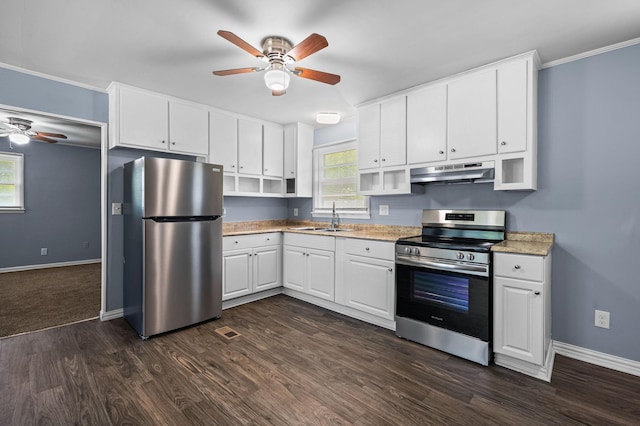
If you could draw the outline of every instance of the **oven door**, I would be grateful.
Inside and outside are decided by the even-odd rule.
[[[417,260],[402,259],[399,255],[396,260],[396,315],[427,323],[474,337],[484,341],[490,341],[491,323],[490,313],[492,299],[488,265],[468,265],[469,271],[460,271],[467,265],[460,265],[455,262],[429,261],[421,262]]]

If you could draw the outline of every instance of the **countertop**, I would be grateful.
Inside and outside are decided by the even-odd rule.
[[[507,232],[506,240],[493,246],[491,251],[496,252],[544,256],[548,255],[552,248],[554,243],[554,234],[550,233],[516,232]]]
[[[421,234],[421,227],[360,224],[343,224],[338,227],[350,231],[336,232],[327,232],[293,229],[301,227],[329,227],[328,222],[321,222],[290,220],[267,220],[265,221],[231,222],[223,223],[223,236],[246,235],[275,232],[289,232],[316,235],[325,235],[337,237],[352,238],[386,241],[394,242],[400,238],[415,236]],[[554,242],[554,234],[550,233],[518,232],[507,232],[505,241],[492,246],[492,251],[496,252],[547,256],[552,249]]]
[[[275,232],[289,232],[316,235],[325,235],[337,237],[365,239],[372,240],[389,241],[394,242],[400,238],[420,235],[421,231],[421,227],[392,226],[386,225],[341,224],[338,228],[343,229],[347,229],[350,231],[332,232],[328,232],[293,229],[301,227],[329,227],[329,223],[325,222],[299,221],[291,220],[274,220],[270,221],[232,222],[223,224],[223,236],[242,235]]]

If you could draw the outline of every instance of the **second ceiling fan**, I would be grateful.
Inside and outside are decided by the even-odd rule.
[[[332,85],[336,84],[341,80],[339,75],[294,66],[290,65],[328,46],[326,38],[321,35],[314,33],[298,44],[292,47],[291,42],[285,38],[277,36],[268,37],[262,40],[262,52],[257,49],[230,31],[219,30],[217,34],[259,59],[269,64],[263,67],[250,67],[213,71],[213,75],[224,76],[244,73],[265,71],[265,83],[272,92],[273,97],[285,94],[290,80],[290,74]]]

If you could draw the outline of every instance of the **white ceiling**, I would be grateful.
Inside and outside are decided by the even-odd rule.
[[[533,49],[538,49],[543,63],[640,37],[640,0],[395,0],[318,0],[314,1],[256,0],[229,1],[215,0],[67,0],[60,2],[45,0],[2,0],[3,23],[0,27],[0,62],[105,89],[111,81],[117,81],[279,123],[300,121],[312,124],[316,111],[335,111],[350,117],[359,103]],[[220,29],[231,31],[260,50],[260,40],[269,35],[284,36],[296,44],[314,32],[324,35],[330,44],[327,48],[301,61],[296,65],[342,75],[342,81],[334,86],[294,77],[286,96],[273,97],[264,85],[262,74],[253,73],[222,77],[212,75],[211,70],[257,66],[262,62],[215,34]]]

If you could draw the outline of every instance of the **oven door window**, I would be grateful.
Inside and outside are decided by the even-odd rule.
[[[396,315],[428,323],[455,331],[488,341],[491,323],[490,316],[491,303],[490,278],[420,267],[396,264]]]

